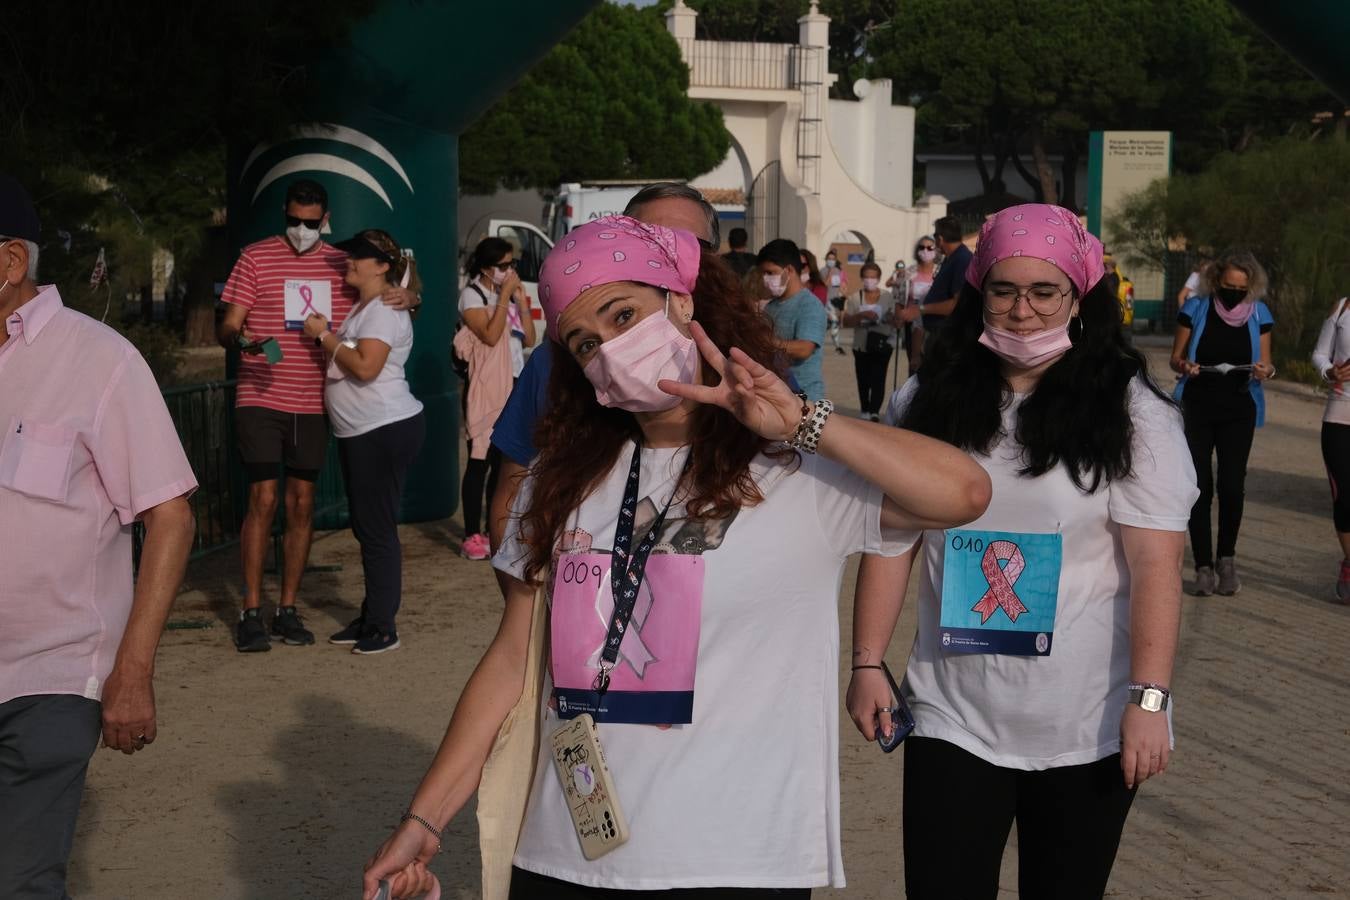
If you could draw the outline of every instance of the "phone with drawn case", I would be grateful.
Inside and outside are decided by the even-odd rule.
[[[551,750],[557,773],[585,859],[591,860],[599,858],[627,841],[630,833],[616,794],[613,781],[596,732],[594,721],[588,713],[566,721],[551,737]]]
[[[902,693],[884,660],[881,665],[890,687],[894,703],[889,707],[892,729],[889,739],[879,733],[876,739],[884,753],[891,753],[915,728],[915,722]]]

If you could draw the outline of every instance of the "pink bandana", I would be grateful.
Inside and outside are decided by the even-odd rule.
[[[554,247],[545,260],[539,275],[539,297],[546,319],[548,336],[559,342],[557,326],[559,316],[580,294],[595,286],[621,281],[630,281],[685,294],[692,294],[699,270],[701,252],[696,237],[688,231],[647,224],[626,216],[606,216],[572,230]]]
[[[1103,247],[1099,239],[1086,231],[1075,214],[1059,206],[1044,204],[1023,204],[1001,210],[986,221],[982,227],[976,251],[966,271],[966,280],[978,289],[983,289],[985,277],[992,266],[1008,258],[1026,256],[1043,260],[1059,268],[1073,283],[1081,297],[1104,276]]]

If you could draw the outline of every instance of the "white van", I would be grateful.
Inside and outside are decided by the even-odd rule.
[[[654,182],[597,181],[561,184],[555,196],[544,209],[542,227],[521,220],[505,218],[490,218],[483,232],[470,236],[472,243],[465,246],[466,250],[483,237],[492,236],[504,239],[515,248],[518,275],[531,299],[533,316],[537,320],[542,320],[542,312],[538,302],[538,279],[540,266],[555,243],[572,228],[607,215],[620,215],[633,197],[647,185]]]

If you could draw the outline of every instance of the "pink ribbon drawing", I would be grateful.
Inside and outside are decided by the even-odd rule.
[[[319,315],[320,313],[313,304],[313,293],[311,287],[306,284],[299,285],[299,294],[304,304],[301,313],[301,319],[306,318],[310,314]]]
[[[971,610],[981,614],[984,625],[998,608],[1002,608],[1010,620],[1015,623],[1020,615],[1028,610],[1012,588],[1026,567],[1025,558],[1015,542],[1000,540],[989,544],[979,564],[989,586],[988,590]],[[1000,561],[1006,561],[1006,567],[1000,567]]]
[[[650,587],[650,578],[644,578],[639,588],[639,594],[628,627],[624,632],[620,645],[620,655],[616,665],[626,661],[639,679],[644,678],[646,665],[658,660],[642,640],[641,630],[651,611],[654,602]],[[613,613],[614,599],[609,575],[607,571],[600,581],[596,596],[595,607],[603,628],[607,633]],[[604,643],[602,638],[601,644],[587,662],[589,667],[599,669]]]

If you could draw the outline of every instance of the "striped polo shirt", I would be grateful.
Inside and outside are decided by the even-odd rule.
[[[231,273],[222,293],[222,301],[248,309],[245,330],[259,339],[275,336],[283,353],[282,361],[270,365],[262,355],[241,354],[238,376],[237,405],[264,407],[290,413],[324,414],[325,355],[299,327],[286,328],[286,285],[291,281],[293,298],[302,287],[310,298],[317,284],[328,282],[332,308],[330,327],[336,329],[350,312],[357,293],[344,282],[347,254],[321,241],[306,254],[297,254],[283,236],[273,236],[245,247]]]

